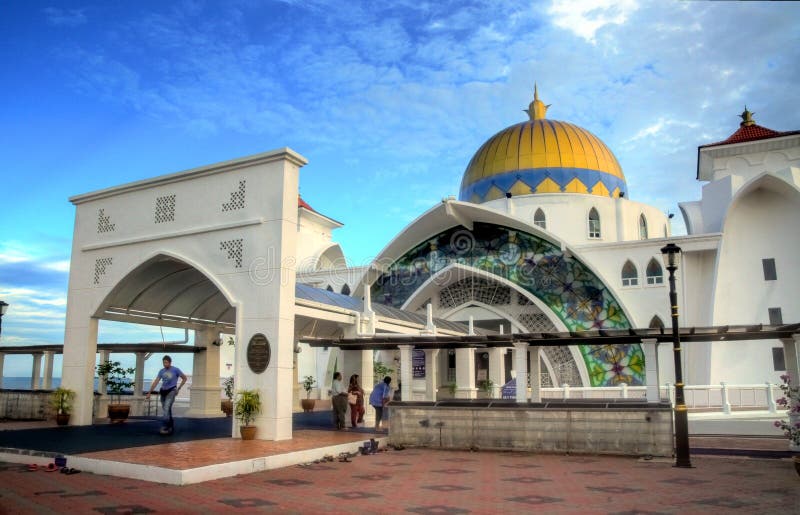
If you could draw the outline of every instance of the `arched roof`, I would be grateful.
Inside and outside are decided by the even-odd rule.
[[[187,327],[218,326],[222,328],[232,328],[235,324],[235,309],[220,289],[202,272],[193,266],[177,258],[161,254],[154,257],[139,265],[117,284],[107,296],[95,314],[99,318],[142,324]]]

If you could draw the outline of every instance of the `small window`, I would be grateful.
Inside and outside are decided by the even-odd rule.
[[[767,259],[762,259],[762,263],[764,278],[767,281],[777,280],[776,266],[774,258],[765,258]]]
[[[649,327],[649,328],[653,328],[664,329],[664,324],[662,320],[656,315],[654,315],[650,322]]]
[[[591,239],[599,239],[601,236],[601,230],[599,214],[595,208],[591,208],[588,217],[588,223],[589,227],[588,236]]]
[[[330,292],[334,292],[334,291],[333,287],[329,284],[326,288],[326,290]]]
[[[773,308],[768,308],[769,316],[769,325],[776,326],[783,325],[782,315],[782,311],[780,307],[775,307]]]
[[[546,230],[546,216],[541,208],[537,208],[537,209],[534,215],[534,225]]]
[[[783,347],[773,347],[772,352],[774,371],[785,371],[786,369],[784,352]]]
[[[648,285],[654,285],[663,284],[663,271],[661,265],[656,259],[652,258],[651,259],[647,266],[646,271],[646,277]]]
[[[647,222],[644,214],[641,214],[639,218],[639,235],[640,239],[644,240],[648,239],[648,233]]]
[[[627,260],[622,269],[622,286],[634,286],[638,285],[638,273],[636,268],[634,264],[629,260]]]
[[[351,292],[349,285],[345,283],[342,288],[341,290],[341,294],[350,296]]]

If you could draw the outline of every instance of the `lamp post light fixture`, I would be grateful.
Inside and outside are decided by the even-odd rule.
[[[680,246],[670,243],[661,249],[663,259],[666,268],[669,272],[669,297],[671,309],[673,349],[675,374],[675,406],[674,410],[676,458],[675,467],[691,468],[688,430],[688,415],[685,402],[684,387],[682,376],[681,351],[678,318],[678,307],[674,273],[678,267],[677,263],[681,252]]]
[[[1,335],[2,327],[2,318],[5,314],[8,308],[9,304],[4,301],[0,301],[0,333]]]

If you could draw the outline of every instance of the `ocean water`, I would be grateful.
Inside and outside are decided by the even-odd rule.
[[[2,381],[2,389],[31,390],[31,377],[3,376]],[[52,377],[52,388],[56,388],[60,386],[61,381],[61,377]],[[95,390],[97,387],[97,380],[95,377]],[[40,388],[43,383],[40,379]]]
[[[2,389],[11,390],[31,390],[31,377],[7,376],[3,376]],[[187,374],[188,379],[185,386],[178,395],[178,399],[188,399],[190,394],[189,386],[191,386],[192,376]],[[61,377],[52,377],[52,389],[59,387],[61,383]],[[148,378],[144,382],[145,388],[148,388],[152,382],[152,379]],[[98,387],[98,378],[94,378],[94,390],[97,391]],[[40,389],[42,389],[43,381],[40,380]],[[224,378],[220,378],[220,385],[223,379]]]

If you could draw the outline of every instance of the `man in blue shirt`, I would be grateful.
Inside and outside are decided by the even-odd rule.
[[[160,380],[162,383],[160,393],[163,415],[163,425],[160,432],[165,435],[173,433],[173,425],[172,408],[176,396],[187,380],[187,376],[179,369],[171,365],[172,361],[170,355],[164,355],[162,362],[164,367],[158,373],[146,395],[148,401],[152,392]],[[180,385],[177,384],[180,377]]]
[[[391,398],[391,387],[390,389],[391,378],[387,376],[384,378],[383,382],[376,384],[370,395],[369,402],[372,407],[376,410],[375,429],[377,430],[381,429],[381,423],[383,416],[383,408],[388,403]]]

